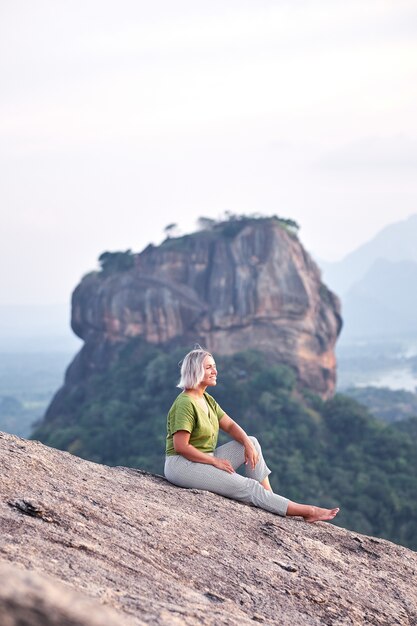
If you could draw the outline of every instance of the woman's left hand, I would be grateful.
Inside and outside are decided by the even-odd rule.
[[[249,463],[250,468],[253,470],[259,458],[259,455],[255,447],[251,441],[250,440],[244,445],[245,453],[245,462],[246,466]]]

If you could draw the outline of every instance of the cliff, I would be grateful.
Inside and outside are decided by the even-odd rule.
[[[182,238],[168,239],[159,247],[149,246],[141,253],[133,256],[122,268],[113,268],[108,264],[105,271],[92,273],[86,276],[75,290],[72,302],[72,329],[86,343],[68,372],[67,385],[72,385],[116,358],[119,347],[131,339],[141,337],[146,343],[170,346],[177,345],[191,347],[197,341],[215,354],[232,354],[241,350],[253,348],[269,354],[275,361],[291,366],[295,371],[300,385],[326,398],[331,396],[335,390],[336,368],[334,348],[341,325],[339,300],[321,283],[320,272],[295,235],[276,218],[240,220],[218,224],[214,230],[198,232]]]
[[[259,623],[282,626],[337,625],[410,626],[417,623],[417,593],[415,585],[417,554],[389,542],[349,532],[326,523],[310,525],[297,518],[283,518],[203,491],[178,489],[160,477],[132,469],[99,465],[31,441],[0,433],[0,454],[2,469],[0,488],[0,623],[9,626],[52,626],[141,625],[241,625]]]

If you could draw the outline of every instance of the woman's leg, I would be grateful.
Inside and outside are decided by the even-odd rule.
[[[311,505],[306,505],[288,501],[286,516],[298,516],[302,517],[308,522],[331,520],[337,515],[339,508],[327,509]],[[258,481],[266,491],[273,492],[268,477],[271,472],[264,460],[261,447],[256,437],[250,436],[251,441],[255,446],[259,456],[258,462],[253,470],[248,466],[246,466],[246,475]],[[231,462],[235,470],[245,462],[244,449],[243,445],[235,441],[231,441],[215,449],[214,453],[216,457],[225,458]]]
[[[245,472],[247,477],[252,478],[262,484],[267,489],[272,491],[268,478],[267,478],[271,471],[266,464],[263,456],[261,447],[258,441],[255,437],[251,436],[248,438],[251,440],[255,447],[259,456],[256,466],[252,469],[249,464],[245,466]],[[229,460],[235,470],[237,469],[245,463],[245,453],[243,445],[236,441],[231,441],[220,446],[214,451],[214,455],[219,458],[224,458]]]
[[[165,476],[171,482],[181,487],[207,490],[229,498],[245,502],[282,516],[286,515],[289,500],[267,490],[256,480],[236,473],[230,474],[211,465],[192,462],[179,455],[166,457],[165,470]]]
[[[270,491],[272,491],[272,488],[270,484],[268,476],[264,479],[264,480],[259,483],[267,490]]]
[[[300,516],[309,522],[329,520],[335,517],[339,509],[325,509],[310,505],[298,504],[272,492],[268,478],[270,471],[263,458],[262,451],[256,438],[251,437],[260,457],[253,471],[249,466],[245,466],[247,476],[246,478],[236,473],[232,474],[206,464],[192,462],[179,455],[167,457],[165,465],[165,476],[171,482],[181,487],[207,490],[229,498],[249,503],[279,515]],[[217,448],[214,454],[220,458],[227,458],[235,469],[241,466],[244,462],[244,447],[236,441],[231,441]]]

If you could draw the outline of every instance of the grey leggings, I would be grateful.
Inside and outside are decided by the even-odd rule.
[[[259,483],[271,473],[264,460],[259,443],[255,437],[249,437],[257,450],[259,457],[257,464],[253,470],[247,465],[245,466],[246,478],[237,473],[232,474],[208,464],[189,461],[181,455],[166,456],[164,473],[168,481],[180,487],[203,489],[233,499],[245,502],[282,516],[286,515],[289,500],[266,489]],[[244,446],[234,440],[216,448],[213,454],[217,457],[227,459],[235,470],[244,464]]]

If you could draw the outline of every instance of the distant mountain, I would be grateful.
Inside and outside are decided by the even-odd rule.
[[[380,259],[375,262],[362,279],[355,283],[343,298],[344,334],[345,338],[361,337],[366,336],[370,338],[390,334],[394,334],[398,336],[417,332],[417,291],[415,287],[417,283],[417,261],[406,261],[392,262],[384,259]]]
[[[363,279],[365,275],[378,260],[382,259],[395,263],[401,261],[413,261],[417,263],[417,213],[404,220],[387,226],[368,242],[364,244],[337,263],[322,263],[323,277],[325,283],[341,297],[345,295],[355,283]]]
[[[371,340],[376,337],[388,338],[394,335],[398,337],[417,332],[417,298],[415,286],[417,285],[417,213],[407,219],[387,226],[368,242],[364,244],[337,263],[320,263],[325,283],[341,297],[344,325],[341,340],[360,338]]]

